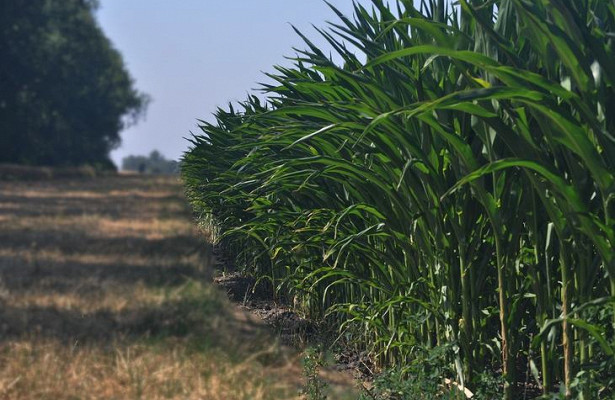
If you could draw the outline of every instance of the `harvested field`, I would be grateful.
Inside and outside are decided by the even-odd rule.
[[[116,176],[87,179],[0,182],[0,399],[277,399],[296,398],[304,380],[298,351],[278,344],[278,339],[259,318],[230,303],[223,292],[212,285],[212,256],[206,243],[207,235],[195,228],[177,178],[166,177]],[[330,398],[354,398],[351,381],[340,374],[331,372],[326,378],[330,381]]]

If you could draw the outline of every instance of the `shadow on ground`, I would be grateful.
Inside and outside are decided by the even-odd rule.
[[[134,176],[27,182],[0,182],[0,399],[112,399],[136,398],[213,399],[272,399],[295,398],[303,380],[298,351],[279,344],[273,330],[257,316],[230,303],[224,288],[212,286],[212,248],[206,244],[206,233],[195,228],[177,179]],[[339,387],[348,388],[347,381]]]
[[[163,340],[167,338],[186,338],[236,352],[244,345],[256,341],[265,331],[263,324],[234,312],[224,295],[210,285],[209,255],[202,236],[198,235],[192,226],[187,208],[176,181],[157,182],[155,178],[117,177],[91,180],[71,180],[48,182],[0,182],[0,228],[0,343],[20,339],[52,339],[68,345],[78,342],[106,346],[118,340]]]

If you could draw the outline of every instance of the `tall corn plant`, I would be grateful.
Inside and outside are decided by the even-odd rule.
[[[418,10],[410,1],[398,0],[391,9],[380,0],[374,0],[370,10],[356,3],[352,20],[331,7],[341,21],[320,32],[343,62],[336,63],[304,36],[307,50],[299,50],[292,67],[278,67],[270,76],[275,84],[264,85],[267,101],[251,97],[238,109],[218,110],[215,123],[202,122],[202,134],[195,136],[181,166],[186,189],[200,221],[218,233],[217,240],[246,272],[271,280],[280,293],[294,297],[296,305],[314,316],[327,316],[384,366],[404,366],[418,349],[449,345],[451,371],[463,386],[473,387],[482,371],[500,369],[505,382],[504,398],[514,398],[515,386],[522,380],[517,367],[523,364],[546,395],[561,383],[566,397],[594,398],[612,394],[615,308],[615,179],[615,115],[614,78],[615,2],[602,0],[529,2],[521,0],[463,1],[454,9],[443,1],[424,1]]]

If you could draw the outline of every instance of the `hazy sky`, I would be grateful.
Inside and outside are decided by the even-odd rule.
[[[119,166],[123,157],[130,154],[147,154],[155,148],[169,158],[179,158],[189,145],[184,138],[197,131],[196,119],[210,120],[217,106],[225,106],[230,101],[245,100],[246,94],[266,79],[261,71],[271,72],[274,64],[290,64],[283,57],[295,55],[292,47],[305,47],[290,25],[294,25],[317,43],[324,43],[310,25],[324,27],[327,20],[337,22],[337,18],[324,2],[319,0],[102,0],[97,15],[102,28],[121,53],[138,89],[147,93],[153,98],[145,120],[122,133],[123,145],[111,154],[113,159]],[[329,0],[332,4],[348,15],[352,14],[352,0]],[[369,0],[361,0],[361,4],[369,4]]]

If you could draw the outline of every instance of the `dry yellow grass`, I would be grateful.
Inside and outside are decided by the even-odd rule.
[[[299,355],[293,350],[279,346],[271,332],[255,317],[234,307],[220,291],[210,285],[210,255],[206,250],[204,235],[194,228],[178,182],[173,178],[120,176],[113,177],[35,182],[0,182],[0,399],[277,399],[296,398],[302,383]],[[342,379],[336,386],[341,393],[349,386],[348,380]],[[340,378],[340,374],[331,377],[331,383]]]

